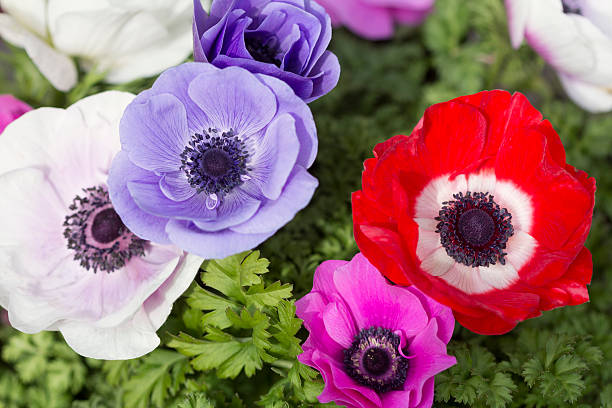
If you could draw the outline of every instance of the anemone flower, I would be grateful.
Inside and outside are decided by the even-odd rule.
[[[8,310],[11,325],[20,331],[34,333],[44,330],[59,330],[70,347],[83,356],[104,359],[125,359],[138,357],[153,350],[160,343],[155,331],[165,322],[173,303],[191,283],[202,261],[199,257],[187,254],[172,245],[160,245],[142,239],[125,227],[110,202],[106,181],[113,156],[120,150],[119,123],[123,110],[135,95],[119,92],[104,92],[81,100],[67,109],[43,108],[29,112],[9,125],[0,138],[0,211],[3,215],[0,235],[0,305]]]
[[[0,95],[0,133],[2,133],[6,126],[19,117],[32,109],[30,106],[11,95]]]
[[[331,39],[332,33],[330,18],[325,11],[317,2],[310,0],[213,0],[210,15],[205,13],[199,1],[195,0],[194,25],[194,59],[200,62],[209,62],[219,67],[239,66],[255,73],[260,73],[276,77],[287,83],[296,94],[307,102],[314,100],[331,91],[337,84],[341,72],[337,57],[327,49]]]
[[[487,91],[431,106],[426,112],[410,136],[399,135],[375,147],[375,158],[366,161],[361,190],[353,194],[353,214],[356,240],[361,251],[386,277],[399,284],[413,284],[431,297],[453,309],[455,317],[466,328],[481,334],[503,334],[515,327],[517,322],[540,315],[543,310],[584,303],[589,299],[586,285],[590,283],[592,272],[591,254],[584,246],[591,224],[594,204],[595,180],[567,163],[561,140],[549,122],[519,92],[513,95],[504,91]]]
[[[450,309],[434,301],[413,286],[403,287],[390,285],[379,272],[359,253],[350,261],[326,261],[316,269],[312,291],[296,303],[298,316],[304,320],[304,325],[311,334],[303,346],[304,352],[297,358],[303,363],[320,370],[325,382],[325,388],[318,401],[324,403],[333,401],[349,408],[424,408],[432,406],[434,394],[434,378],[436,374],[456,364],[456,358],[447,355],[447,346],[454,328],[454,319]]]
[[[127,108],[120,127],[122,150],[114,160],[109,179],[111,200],[127,227],[139,236],[160,243],[172,243],[188,251],[206,258],[221,258],[253,248],[271,236],[294,217],[310,200],[318,183],[307,171],[315,159],[317,148],[316,128],[308,106],[283,82],[273,77],[251,73],[239,67],[220,69],[210,64],[188,63],[168,70],[160,76],[151,89],[140,94]]]

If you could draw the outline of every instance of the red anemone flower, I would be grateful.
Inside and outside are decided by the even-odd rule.
[[[430,106],[410,136],[396,136],[374,148],[375,158],[366,160],[361,190],[353,194],[353,214],[356,240],[361,251],[387,278],[400,285],[413,284],[432,298],[452,308],[456,319],[465,327],[479,334],[503,334],[515,327],[517,322],[540,315],[542,310],[583,303],[589,300],[586,284],[590,283],[592,272],[591,253],[583,246],[591,225],[596,181],[567,163],[563,146],[551,124],[519,92],[512,95],[504,91],[487,91]]]

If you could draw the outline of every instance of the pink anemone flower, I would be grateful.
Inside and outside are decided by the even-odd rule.
[[[350,261],[326,261],[315,272],[313,290],[297,302],[297,311],[310,335],[303,346],[304,352],[298,357],[299,361],[320,371],[325,381],[325,388],[318,401],[324,403],[333,401],[349,408],[391,408],[395,407],[418,408],[432,407],[434,392],[434,375],[456,364],[456,359],[447,354],[447,346],[454,328],[454,320],[451,310],[430,298],[413,286],[403,287],[390,285],[375,267],[371,265],[363,255],[359,254]]]

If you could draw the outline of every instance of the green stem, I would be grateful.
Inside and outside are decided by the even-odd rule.
[[[275,367],[287,369],[288,370],[292,368],[294,364],[294,362],[288,360],[280,359],[275,361],[274,362],[270,364]]]

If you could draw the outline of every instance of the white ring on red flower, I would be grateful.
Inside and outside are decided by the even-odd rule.
[[[498,180],[492,171],[484,171],[477,174],[459,175],[450,181],[450,175],[444,175],[432,180],[421,192],[415,201],[415,221],[418,225],[419,237],[416,250],[417,256],[421,262],[420,267],[430,275],[439,277],[452,286],[468,294],[479,294],[498,289],[504,289],[515,283],[519,278],[519,271],[527,263],[534,253],[538,243],[530,234],[533,221],[533,206],[531,197],[510,180]],[[500,207],[505,208],[511,213],[514,233],[508,240],[506,250],[507,254],[505,266],[499,263],[485,267],[471,267],[457,262],[447,254],[440,240],[439,234],[435,232],[438,223],[435,219],[439,214],[444,202],[453,200],[453,194],[468,192],[466,191],[488,193],[493,195],[495,201]]]

